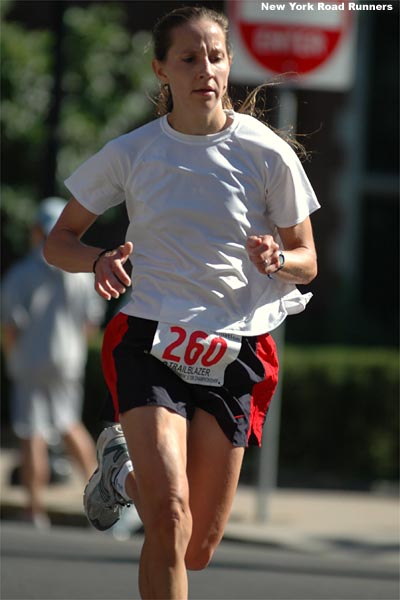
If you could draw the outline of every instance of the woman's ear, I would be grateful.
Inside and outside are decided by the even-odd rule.
[[[152,67],[155,74],[161,84],[168,84],[169,80],[166,74],[162,63],[156,59],[152,59]]]

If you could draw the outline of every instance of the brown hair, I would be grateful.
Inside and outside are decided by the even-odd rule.
[[[228,56],[232,58],[232,50],[229,38],[229,21],[224,14],[204,6],[186,6],[174,10],[161,17],[153,29],[153,50],[155,59],[161,62],[165,60],[172,42],[171,33],[173,29],[193,20],[206,19],[214,22],[219,25],[224,34]],[[258,108],[257,103],[259,92],[264,91],[271,85],[276,85],[277,81],[260,85],[250,92],[243,102],[236,107],[237,112],[248,114],[267,124],[265,116],[265,109]],[[162,116],[172,111],[173,101],[168,83],[160,86],[160,90],[155,102],[157,116]],[[292,135],[282,131],[274,130],[281,137],[287,141],[302,158],[307,158],[307,153],[303,145]],[[226,91],[222,99],[222,105],[224,109],[234,109],[234,104]]]

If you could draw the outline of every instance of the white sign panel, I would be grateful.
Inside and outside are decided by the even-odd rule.
[[[328,4],[315,1],[305,3],[289,2],[262,2],[254,0],[228,0],[226,7],[230,22],[234,59],[231,71],[231,81],[243,84],[259,84],[270,80],[278,75],[287,74],[293,87],[333,90],[345,90],[352,86],[355,56],[355,19],[345,2],[333,1]]]

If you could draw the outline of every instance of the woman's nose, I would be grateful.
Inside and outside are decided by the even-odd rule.
[[[209,57],[204,57],[201,61],[199,68],[199,76],[203,77],[205,76],[209,76],[211,73],[211,63],[208,58]]]

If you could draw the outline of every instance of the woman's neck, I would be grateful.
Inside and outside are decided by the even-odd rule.
[[[178,112],[173,109],[171,113],[168,114],[168,122],[171,127],[177,131],[189,135],[207,135],[217,133],[228,127],[231,121],[223,109],[215,115],[206,114],[193,116],[193,115],[186,116],[183,112],[179,111],[179,117]]]

